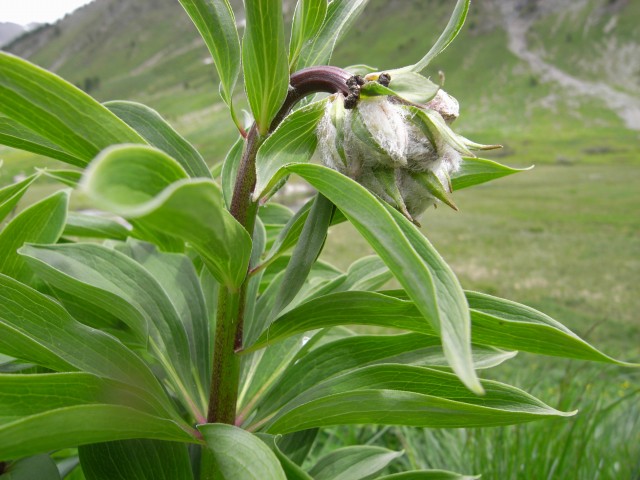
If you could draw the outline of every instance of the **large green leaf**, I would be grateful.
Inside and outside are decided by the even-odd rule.
[[[77,170],[65,169],[55,169],[53,170],[45,168],[40,170],[42,174],[59,182],[67,186],[74,188],[78,185],[81,179],[82,175],[82,171]]]
[[[206,424],[197,426],[213,455],[215,464],[221,480],[286,480],[285,474],[275,454],[259,438],[244,430],[230,425],[220,424]]]
[[[262,440],[273,452],[277,457],[286,476],[287,480],[315,480],[308,475],[305,471],[282,452],[277,443],[277,437],[266,434],[257,434],[256,436]]]
[[[250,106],[260,134],[265,136],[269,130],[271,122],[281,106],[288,92],[289,78],[288,59],[285,45],[284,24],[281,0],[245,0],[246,28],[243,39],[242,50],[242,57],[246,91]]]
[[[293,70],[297,62],[298,57],[303,47],[312,43],[324,22],[327,11],[327,0],[298,0],[294,14],[291,30],[291,38],[289,48],[289,63]]]
[[[305,460],[308,456],[318,436],[319,429],[309,429],[307,430],[301,431],[281,436],[278,436],[278,448],[297,465],[302,465]]]
[[[254,344],[246,348],[243,352],[251,352],[287,337],[311,330],[342,325],[363,325],[406,330],[433,336],[436,332],[426,323],[416,305],[409,301],[406,292],[390,291],[386,295],[370,292],[351,291],[336,293],[317,298],[302,304],[280,316],[260,337]],[[632,365],[612,358],[600,352],[561,324],[542,313],[521,304],[474,292],[465,292],[471,308],[473,339],[474,343],[494,346],[511,350],[520,350],[534,353],[627,365]]]
[[[211,179],[186,179],[186,174],[176,161],[162,153],[149,147],[120,146],[109,149],[101,154],[89,168],[83,181],[84,190],[100,206],[126,218],[134,219],[136,227],[144,226],[152,230],[189,243],[202,257],[206,265],[219,282],[234,288],[240,285],[246,276],[251,250],[251,239],[246,231],[224,207],[221,190]]]
[[[308,43],[303,45],[297,62],[295,66],[292,70],[300,69],[311,66],[328,64],[331,58],[332,54],[337,42],[344,36],[350,27],[356,20],[367,4],[369,0],[333,0],[328,6],[325,19],[313,42]]]
[[[13,374],[0,375],[0,417],[20,417],[38,414],[50,410],[77,405],[98,404],[124,405],[153,415],[166,416],[166,411],[155,399],[145,392],[133,386],[87,373],[77,372],[68,373],[36,374],[21,375]]]
[[[57,303],[46,296],[4,275],[0,275],[0,352],[30,361],[57,371],[69,371],[78,370],[130,384],[148,391],[157,398],[165,399],[164,392],[146,364],[135,354],[112,336],[86,326],[76,321]]]
[[[525,305],[485,294],[474,292],[465,292],[471,309],[474,340],[482,343],[546,355],[610,363],[626,366],[632,366],[639,367],[640,365],[622,362],[606,355],[589,344],[563,325],[545,314]]]
[[[454,191],[466,188],[491,181],[506,176],[530,169],[517,169],[505,166],[491,160],[484,159],[473,157],[463,157],[463,160],[458,171],[454,172],[451,176],[451,183]]]
[[[373,424],[406,425],[439,428],[446,428],[494,426],[521,423],[552,416],[570,416],[576,412],[563,413],[550,407],[534,397],[514,387],[492,381],[482,380],[486,395],[478,396],[468,390],[455,375],[428,368],[393,364],[364,367],[330,379],[315,386],[287,404],[275,417],[266,429],[270,433],[287,433],[308,428],[344,424]]]
[[[329,168],[311,164],[299,164],[286,167],[288,171],[300,175],[336,205],[372,247],[393,273],[420,310],[425,318],[442,338],[444,351],[451,366],[469,388],[479,394],[482,390],[473,368],[470,344],[470,318],[466,301],[460,284],[450,268],[416,227],[392,208],[384,204],[356,182]]]
[[[308,215],[303,229],[282,278],[282,283],[275,300],[273,307],[273,314],[277,314],[290,304],[300,291],[321,251],[324,245],[334,208],[333,204],[322,195],[317,195],[313,205]]]
[[[186,255],[159,252],[152,244],[129,240],[125,248],[120,249],[143,266],[160,284],[172,304],[180,319],[188,338],[191,355],[191,364],[195,377],[199,379],[198,386],[201,391],[203,405],[207,400],[208,386],[212,361],[212,354],[210,346],[210,339],[209,319],[203,291],[196,271],[191,260]]]
[[[158,112],[142,104],[124,101],[112,101],[104,104],[107,108],[130,126],[151,145],[163,151],[180,163],[190,177],[200,177],[211,178],[211,174],[204,160],[197,150],[162,118]]]
[[[264,393],[272,388],[275,382],[280,379],[290,364],[295,361],[300,352],[309,348],[308,342],[309,338],[296,336],[253,355],[244,366],[245,374],[243,378],[244,387],[239,398],[240,413],[238,417],[243,421],[250,417],[252,412]]]
[[[38,178],[37,174],[28,177],[18,182],[6,186],[0,189],[0,221],[1,223],[14,208],[26,192],[30,185]]]
[[[296,245],[305,223],[312,204],[316,200],[312,199],[297,210],[295,214],[291,216],[284,226],[278,230],[278,234],[271,244],[269,251],[259,267],[261,270],[266,268],[281,257],[287,251]]]
[[[78,449],[83,472],[86,480],[193,480],[188,450],[185,444],[165,441],[141,439],[132,439],[86,445]]]
[[[32,278],[33,274],[17,252],[20,247],[27,242],[42,243],[55,243],[62,234],[66,219],[69,196],[69,191],[65,190],[56,193],[32,205],[23,211],[10,222],[0,234],[0,273],[10,276],[26,283]]]
[[[125,439],[142,438],[195,443],[196,439],[191,433],[173,421],[151,415],[123,406],[96,404],[98,405],[81,405],[61,408],[26,417],[0,426],[0,461],[27,456],[52,450],[94,443]]]
[[[42,454],[9,463],[3,470],[5,473],[0,475],[0,480],[60,480],[61,476],[55,463],[48,454]]]
[[[240,54],[240,44],[234,14],[228,0],[179,0],[183,7],[187,12],[198,30],[211,54],[220,79],[220,92],[223,99],[230,108],[235,122],[239,125],[235,115],[232,103],[232,98],[235,85],[241,69]]]
[[[358,335],[330,342],[315,349],[292,364],[288,368],[259,404],[259,416],[263,417],[272,412],[304,391],[321,381],[351,369],[379,363],[399,363],[413,365],[446,367],[447,363],[442,352],[440,341],[436,336],[410,333],[399,335],[371,336]],[[485,368],[494,366],[514,356],[515,352],[507,352],[491,348],[475,346],[473,352],[476,368]]]
[[[287,116],[284,120],[262,145],[258,151],[256,162],[257,176],[254,198],[256,200],[269,193],[280,180],[285,173],[281,168],[286,165],[295,162],[300,163],[309,161],[316,149],[317,143],[316,128],[318,123],[324,114],[326,99],[308,105],[295,111]]]
[[[424,470],[420,471],[415,471],[400,473],[379,477],[379,480],[475,480],[481,478],[480,476],[469,476],[443,470]]]
[[[0,116],[0,144],[27,151],[59,160],[74,165],[82,166],[86,164],[86,161],[64,152],[61,148],[45,138],[36,134],[19,123],[8,117]]]
[[[316,464],[309,470],[309,474],[316,480],[361,480],[370,479],[385,468],[390,462],[403,455],[403,452],[397,452],[375,446],[352,446],[338,449],[331,452],[318,460]]]
[[[363,325],[405,330],[428,335],[435,335],[434,329],[424,318],[413,302],[373,292],[355,291],[348,291],[335,293],[319,297],[304,303],[283,314],[278,318],[264,331],[256,342],[242,351],[248,353],[272,344],[293,335],[317,329],[345,325]]]
[[[69,212],[64,228],[63,235],[70,236],[93,238],[100,238],[118,240],[126,240],[130,234],[130,230],[121,223],[113,219],[103,216],[91,215],[75,212]]]
[[[401,68],[391,72],[392,78],[394,72],[402,71],[420,72],[426,68],[435,57],[445,50],[448,45],[455,39],[462,27],[466,19],[470,4],[470,0],[458,0],[448,23],[444,30],[436,42],[422,59],[412,66]]]
[[[21,252],[41,278],[58,289],[81,298],[89,304],[93,304],[126,322],[135,331],[144,336],[149,332],[149,350],[160,362],[175,387],[187,402],[200,397],[191,363],[190,348],[185,328],[174,305],[160,283],[141,264],[119,252],[100,245],[78,243],[42,246],[25,246]],[[200,409],[205,409],[200,401]]]
[[[55,75],[20,58],[0,51],[0,113],[12,119],[38,135],[45,138],[59,147],[66,153],[82,161],[70,163],[85,165],[103,149],[113,144],[124,143],[146,143],[137,133],[107,109],[84,92]]]
[[[360,258],[350,265],[346,274],[348,278],[335,291],[359,290],[363,291],[379,289],[394,277],[388,268],[378,256],[371,255]]]

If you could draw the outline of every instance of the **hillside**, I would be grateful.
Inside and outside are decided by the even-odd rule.
[[[635,148],[640,137],[640,17],[640,3],[624,0],[482,0],[474,3],[463,34],[432,66],[431,75],[443,70],[446,75],[446,89],[459,98],[464,109],[458,127],[482,141],[503,143],[506,147],[501,154],[518,163],[628,161],[639,159]],[[54,25],[43,27],[4,48],[52,70],[102,100],[122,98],[144,102],[159,110],[200,146],[211,161],[222,158],[235,133],[227,126],[212,139],[210,122],[227,119],[217,95],[216,76],[203,43],[177,0],[96,0]],[[361,62],[387,69],[417,60],[438,35],[454,2],[437,0],[372,0],[364,15],[348,35],[334,56],[333,63],[342,66]],[[237,18],[242,19],[241,1],[234,2]]]

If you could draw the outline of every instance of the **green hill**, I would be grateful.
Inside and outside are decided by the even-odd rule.
[[[511,163],[633,161],[639,158],[636,147],[640,138],[640,12],[640,3],[621,0],[483,0],[474,3],[462,36],[433,64],[431,74],[437,76],[438,69],[446,72],[446,89],[459,98],[463,111],[457,127],[480,141],[505,144],[502,154]],[[221,159],[235,135],[217,95],[216,74],[197,32],[176,0],[96,0],[53,25],[44,26],[15,40],[4,48],[52,70],[102,100],[127,99],[141,101],[159,110],[200,147],[210,162]],[[453,5],[453,0],[371,0],[369,7],[344,40],[334,56],[333,63],[342,66],[366,62],[382,69],[405,65],[418,59],[440,32]],[[240,0],[233,2],[239,24],[243,16]],[[293,2],[286,2],[289,16]]]

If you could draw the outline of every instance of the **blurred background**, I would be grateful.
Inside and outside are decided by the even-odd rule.
[[[639,0],[479,0],[473,3],[464,30],[455,42],[433,62],[428,73],[435,79],[444,71],[445,89],[461,102],[461,117],[453,127],[465,136],[482,143],[501,143],[505,148],[486,156],[515,167],[536,166],[533,170],[455,194],[460,213],[443,208],[428,211],[422,219],[423,231],[456,271],[464,287],[514,299],[552,315],[612,357],[640,362],[640,13]],[[40,2],[0,0],[0,46],[58,74],[100,100],[131,99],[154,107],[201,151],[211,166],[221,161],[237,136],[217,92],[217,76],[205,46],[177,0],[96,0],[72,12],[80,1],[43,2],[60,9],[46,14]],[[486,479],[640,479],[640,375],[637,371],[523,354],[486,375],[519,385],[558,409],[581,409],[575,418],[487,430],[422,430],[399,428],[334,429],[323,436],[315,452],[358,440],[406,449],[405,464],[483,474]],[[335,65],[368,64],[382,70],[410,64],[419,59],[439,35],[453,7],[453,0],[371,0],[363,15],[339,45],[331,63]],[[372,250],[346,225],[332,230],[323,258],[342,268]],[[0,147],[0,186],[40,167],[56,163],[42,157]],[[23,201],[25,205],[58,187],[40,182]],[[231,0],[240,27],[243,22],[242,1]],[[290,19],[296,2],[285,0],[285,9]],[[82,198],[74,197],[75,208],[84,207]]]

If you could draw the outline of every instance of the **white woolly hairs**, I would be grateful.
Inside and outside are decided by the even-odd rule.
[[[381,96],[362,101],[358,104],[358,108],[362,116],[365,125],[376,142],[386,151],[393,162],[400,166],[404,166],[407,164],[406,153],[409,141],[409,137],[406,118],[407,114],[400,106],[390,102],[387,97]]]
[[[462,156],[439,135],[435,134],[434,142],[410,117],[411,113],[399,103],[391,101],[385,96],[361,99],[355,110],[341,110],[340,115],[343,131],[337,132],[332,108],[338,106],[329,102],[317,129],[319,148],[323,164],[354,179],[377,196],[416,218],[427,208],[439,202],[425,186],[412,178],[412,174],[430,171],[438,178],[444,190],[450,191],[450,175],[459,169]],[[458,104],[455,99],[441,90],[429,104],[429,108],[437,111],[449,122],[458,117]],[[394,171],[398,195],[391,193],[387,184],[378,177],[386,168]],[[354,122],[360,121],[359,117],[377,145],[367,143],[355,133]],[[336,95],[332,102],[344,102],[344,96]]]

